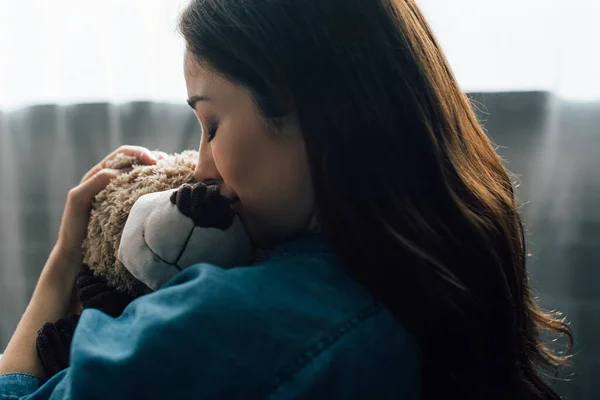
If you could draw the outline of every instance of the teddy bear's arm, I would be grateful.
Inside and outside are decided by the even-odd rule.
[[[73,334],[79,319],[78,315],[72,314],[67,318],[63,318],[53,323],[48,322],[38,333],[36,341],[38,356],[46,372],[48,378],[54,375],[69,366],[69,352]],[[83,266],[78,273],[76,284],[77,295],[82,304],[83,308],[94,308],[114,317],[118,317],[134,298],[124,293],[118,291],[108,286],[105,280],[95,276],[88,267]]]
[[[77,314],[71,314],[66,318],[62,318],[53,323],[48,322],[37,332],[36,345],[38,356],[46,373],[48,379],[69,366],[69,361],[70,347],[72,339],[79,317]]]
[[[96,276],[93,273],[85,264],[81,269],[77,277],[76,284],[77,295],[84,309],[89,308],[97,309],[115,318],[119,316],[127,306],[135,298],[127,294],[119,291],[107,285],[106,280]]]

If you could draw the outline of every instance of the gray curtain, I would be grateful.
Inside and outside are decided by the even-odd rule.
[[[200,134],[198,124],[192,111],[186,106],[146,103],[141,102],[116,106],[108,104],[85,104],[70,106],[43,105],[31,107],[9,113],[0,113],[0,353],[4,349],[29,300],[42,267],[55,242],[68,190],[79,183],[82,175],[107,154],[122,144],[139,144],[149,148],[172,152],[198,147]]]
[[[570,399],[600,399],[600,384],[592,379],[600,377],[600,307],[600,118],[600,103],[569,103],[543,92],[471,94],[481,120],[508,166],[520,179],[519,195],[525,203],[523,211],[527,224],[530,256],[529,265],[533,281],[543,307],[560,309],[569,318],[577,340],[570,380],[555,383],[560,392]],[[150,148],[171,152],[198,147],[199,131],[196,119],[187,106],[150,103],[133,103],[124,105],[92,104],[69,106],[36,106],[9,113],[0,113],[0,350],[5,347],[26,306],[47,256],[55,240],[67,192],[93,164],[120,144],[139,144]]]

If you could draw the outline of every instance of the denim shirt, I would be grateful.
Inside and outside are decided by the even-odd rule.
[[[415,399],[419,397],[419,351],[415,341],[384,306],[345,273],[330,246],[318,234],[294,239],[277,248],[268,258],[253,266],[224,269],[208,264],[198,264],[185,269],[160,290],[134,300],[119,318],[113,318],[93,309],[83,311],[72,342],[70,367],[45,382],[26,374],[0,374],[0,399],[133,399],[200,398],[255,399],[326,398]]]

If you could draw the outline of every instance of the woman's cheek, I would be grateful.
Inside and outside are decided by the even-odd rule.
[[[255,184],[253,177],[253,166],[251,161],[251,157],[248,156],[248,152],[228,138],[222,134],[221,141],[217,141],[215,136],[213,151],[213,156],[216,167],[224,184],[229,190],[233,190],[242,200],[246,200],[249,192]]]

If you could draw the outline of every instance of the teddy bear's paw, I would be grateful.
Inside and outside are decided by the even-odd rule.
[[[215,228],[225,230],[229,228],[233,222],[235,215],[234,211],[231,209],[229,200],[220,194],[220,190],[218,186],[214,185],[207,186],[201,182],[194,184],[184,184],[176,191],[172,193],[170,199],[171,203],[176,205],[178,209],[183,215],[192,219],[196,227]]]
[[[79,319],[78,314],[71,314],[69,317],[60,319],[53,323],[47,322],[38,332],[36,340],[37,353],[48,378],[67,368],[69,364],[70,347],[75,329]]]
[[[88,267],[84,266],[81,269],[77,277],[76,284],[77,295],[84,309],[89,308],[97,309],[113,317],[118,317],[126,307],[134,298],[109,286],[105,280],[95,276]]]

